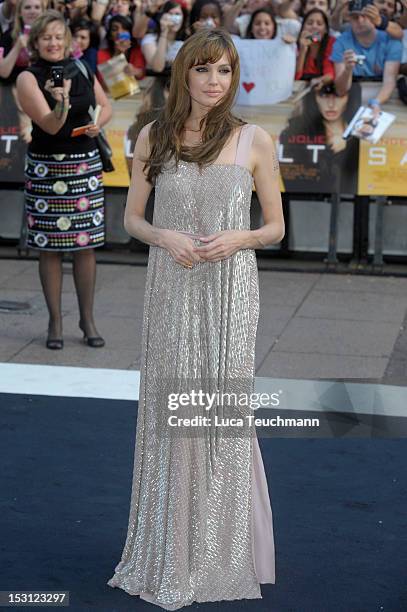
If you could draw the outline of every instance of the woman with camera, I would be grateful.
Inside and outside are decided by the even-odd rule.
[[[222,27],[225,25],[222,9],[218,0],[196,0],[191,8],[190,17],[190,30],[192,34],[205,27],[212,29]]]
[[[187,36],[186,28],[188,16],[188,12],[176,2],[169,0],[162,7],[161,11],[155,15],[155,19],[157,23],[157,32],[145,34],[141,42],[142,52],[146,60],[147,68],[159,72],[163,71],[166,66],[172,63],[175,57]]]
[[[94,248],[104,245],[104,196],[102,178],[102,166],[96,139],[102,126],[108,122],[113,111],[100,85],[86,65],[81,63],[85,75],[74,60],[70,59],[71,33],[61,14],[53,9],[43,13],[32,26],[28,42],[33,62],[32,66],[17,76],[17,91],[22,108],[30,117],[33,123],[32,140],[28,147],[26,162],[26,203],[28,234],[28,247],[39,250],[39,274],[49,314],[47,349],[63,349],[61,303],[62,279],[62,252],[67,251],[73,252],[73,274],[80,312],[79,326],[84,335],[84,341],[91,347],[101,347],[105,342],[97,332],[93,317],[93,307],[96,273],[96,262]],[[89,111],[99,105],[100,110],[99,118],[92,117]],[[81,134],[75,136],[73,130],[80,127]]]
[[[319,89],[329,83],[334,81],[335,75],[334,67],[330,57],[335,38],[329,35],[329,23],[326,13],[320,9],[311,9],[304,17],[301,29],[298,38],[298,50],[295,79],[298,80],[311,80],[311,85]]]

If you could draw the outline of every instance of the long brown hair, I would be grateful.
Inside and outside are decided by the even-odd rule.
[[[237,127],[247,123],[232,114],[231,109],[234,104],[240,81],[240,69],[239,56],[229,33],[222,28],[210,30],[203,28],[188,38],[178,52],[172,65],[169,95],[165,106],[149,130],[150,155],[148,159],[143,159],[146,163],[143,170],[148,170],[147,179],[153,185],[164,164],[174,156],[177,168],[179,160],[197,163],[200,168],[216,160],[232,132]],[[232,76],[230,88],[218,104],[214,105],[200,123],[200,130],[206,120],[201,144],[192,147],[182,146],[182,140],[184,125],[191,112],[191,101],[188,84],[188,71],[192,66],[218,62],[225,51],[227,52],[232,70]]]

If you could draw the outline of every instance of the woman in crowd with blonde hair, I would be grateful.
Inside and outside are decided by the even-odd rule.
[[[186,40],[173,61],[168,101],[156,120],[143,127],[137,139],[124,220],[127,233],[150,245],[143,321],[141,371],[134,468],[128,531],[122,558],[108,584],[171,611],[197,602],[262,598],[260,584],[275,582],[274,545],[271,508],[262,456],[252,420],[253,404],[255,341],[259,310],[258,276],[255,249],[279,242],[284,234],[277,155],[270,135],[258,125],[246,123],[232,113],[240,81],[239,56],[228,31],[220,28],[203,28]],[[250,208],[254,181],[262,209],[264,226],[250,230]],[[144,220],[146,202],[155,185],[154,223]],[[211,406],[191,399],[201,393],[215,398]],[[227,425],[228,420],[239,421],[238,429]],[[187,401],[177,402],[180,393],[187,393]],[[188,420],[195,419],[193,431],[188,426]]]
[[[100,85],[84,62],[85,75],[70,57],[71,45],[71,33],[62,15],[54,10],[49,10],[36,20],[31,29],[28,44],[33,60],[32,66],[20,74],[17,80],[17,91],[22,108],[30,117],[33,123],[32,140],[28,147],[26,162],[26,203],[28,234],[28,247],[39,250],[39,273],[50,317],[48,331],[47,348],[60,350],[63,346],[61,304],[62,278],[62,255],[65,250],[73,253],[73,273],[80,311],[79,325],[89,346],[99,347],[105,344],[97,332],[93,317],[93,306],[96,272],[95,248],[104,245],[104,197],[102,179],[102,165],[95,137],[99,134],[100,129],[111,117],[111,107]],[[99,117],[95,124],[89,111],[98,105],[102,108]],[[74,137],[74,128],[89,125],[81,135]]]
[[[47,9],[47,0],[18,0],[15,15],[13,28],[4,33],[0,39],[0,45],[3,49],[3,57],[0,61],[0,77],[8,82],[15,82],[18,75],[21,72],[29,65],[29,56],[27,48],[28,36],[32,25],[36,18]]]

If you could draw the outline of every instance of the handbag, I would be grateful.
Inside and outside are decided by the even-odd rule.
[[[113,172],[115,169],[111,159],[113,153],[105,134],[103,130],[101,129],[96,139],[100,157],[102,162],[103,172]]]
[[[400,99],[404,104],[407,104],[407,77],[405,76],[399,76],[398,80],[397,81],[397,86]]]
[[[104,130],[100,127],[100,132],[95,138],[102,164],[103,170],[105,172],[113,172],[115,169],[112,160],[113,153],[108,141]],[[90,76],[84,64],[80,60],[76,59],[75,63],[83,75],[91,82]],[[93,111],[92,106],[89,110]]]

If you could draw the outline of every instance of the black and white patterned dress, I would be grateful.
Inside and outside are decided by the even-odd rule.
[[[34,75],[51,109],[55,106],[56,102],[49,93],[44,90],[45,81],[50,77],[52,65],[63,64],[69,75],[73,73],[70,94],[70,108],[66,122],[57,135],[51,135],[43,131],[37,124],[33,123],[32,140],[28,147],[25,170],[25,185],[26,209],[28,232],[27,245],[31,248],[50,251],[71,251],[102,246],[105,238],[104,219],[104,193],[102,175],[102,165],[95,139],[85,136],[71,137],[72,128],[90,123],[89,106],[95,107],[94,91],[90,81],[74,66],[73,61],[69,59],[54,63],[41,59],[28,70]]]

